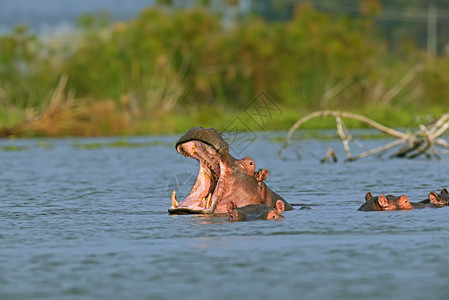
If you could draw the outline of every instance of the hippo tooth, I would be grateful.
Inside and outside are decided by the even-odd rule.
[[[176,197],[176,192],[174,189],[171,196],[171,203],[174,208],[176,208],[180,205],[179,204]]]
[[[209,193],[206,200],[206,208],[210,208],[211,204],[211,193]]]

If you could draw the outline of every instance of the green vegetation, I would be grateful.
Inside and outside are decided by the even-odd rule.
[[[8,144],[10,145],[0,146],[0,152],[3,151],[23,151],[28,149],[28,147],[26,146],[18,146],[20,145]]]
[[[444,57],[426,55],[424,51],[411,43],[392,51],[388,48],[386,39],[377,28],[373,17],[369,13],[360,17],[335,16],[315,10],[311,4],[297,5],[290,20],[269,22],[256,15],[246,16],[226,27],[220,17],[201,6],[184,9],[169,9],[163,5],[144,9],[136,19],[125,22],[111,23],[106,16],[85,16],[81,18],[78,30],[70,36],[47,39],[33,35],[25,26],[20,26],[8,35],[0,36],[0,104],[0,135],[59,136],[63,135],[94,136],[181,132],[195,125],[223,128],[237,116],[251,124],[244,110],[259,92],[265,91],[282,110],[282,114],[266,124],[266,129],[287,129],[299,118],[312,111],[320,109],[337,109],[361,113],[388,126],[413,126],[416,117],[438,116],[447,110],[449,95],[449,60]],[[308,123],[309,128],[334,127],[334,122],[325,120]],[[363,9],[369,4],[378,9],[375,0],[366,0]]]

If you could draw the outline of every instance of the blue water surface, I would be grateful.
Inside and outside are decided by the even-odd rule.
[[[447,299],[449,295],[449,208],[385,212],[360,212],[355,210],[363,203],[365,192],[405,194],[413,201],[424,200],[430,191],[449,186],[448,157],[443,155],[441,160],[420,158],[413,160],[367,158],[351,163],[343,163],[344,153],[338,140],[303,140],[294,142],[322,157],[330,146],[337,151],[340,161],[334,164],[320,164],[319,159],[303,153],[303,159],[298,161],[290,149],[286,150],[287,161],[276,156],[281,144],[273,142],[286,133],[262,133],[236,156],[252,156],[258,168],[267,168],[271,173],[266,183],[290,202],[309,204],[313,209],[284,212],[285,219],[278,221],[228,222],[226,218],[191,215],[168,215],[172,188],[177,189],[180,198],[188,192],[198,170],[198,163],[177,153],[174,148],[177,136],[127,138],[124,147],[116,147],[122,138],[80,139],[32,139],[0,140],[0,299],[329,299]],[[365,147],[382,145],[386,140],[363,141]]]

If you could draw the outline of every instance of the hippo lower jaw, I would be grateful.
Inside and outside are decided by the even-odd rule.
[[[223,197],[225,176],[227,167],[213,147],[207,144],[197,140],[193,140],[181,144],[177,146],[177,151],[185,156],[196,159],[200,162],[200,169],[196,180],[188,196],[182,202],[178,203],[176,196],[176,191],[174,190],[171,197],[171,207],[167,210],[171,214],[213,214]]]
[[[196,210],[187,208],[183,208],[181,207],[179,208],[169,208],[169,213],[172,214],[176,214],[180,215],[187,214],[210,214],[214,213],[209,210]]]

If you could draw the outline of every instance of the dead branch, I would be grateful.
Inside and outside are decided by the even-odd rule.
[[[392,142],[383,146],[378,147],[371,150],[369,150],[355,156],[348,158],[348,161],[353,161],[372,155],[389,150],[405,142],[405,140],[401,139],[399,139]]]
[[[337,131],[343,144],[344,149],[346,153],[347,159],[351,158],[350,148],[349,146],[349,142],[351,138],[352,137],[348,134],[343,122],[340,116],[338,116],[336,117],[337,127]]]
[[[335,151],[332,149],[328,149],[327,153],[326,154],[320,161],[322,163],[328,162],[332,160],[333,162],[337,162],[338,160]]]
[[[449,113],[444,114],[435,122],[426,126],[420,125],[418,130],[414,132],[404,132],[393,129],[378,123],[362,115],[339,111],[324,110],[314,112],[298,120],[289,130],[282,146],[279,151],[279,155],[282,159],[286,159],[283,153],[288,146],[294,148],[298,158],[300,157],[299,151],[295,148],[291,140],[293,134],[299,127],[313,118],[334,117],[336,120],[337,133],[341,141],[346,154],[346,161],[354,161],[368,156],[387,151],[401,145],[403,146],[389,157],[399,157],[414,158],[423,155],[429,158],[435,156],[438,160],[441,154],[447,154],[447,151],[438,151],[437,146],[449,149],[449,143],[443,139],[439,138],[449,127]],[[345,126],[342,118],[349,118],[360,122],[395,138],[393,142],[371,149],[359,154],[352,156],[350,148],[350,143],[352,138]],[[329,152],[322,161],[329,161]]]

